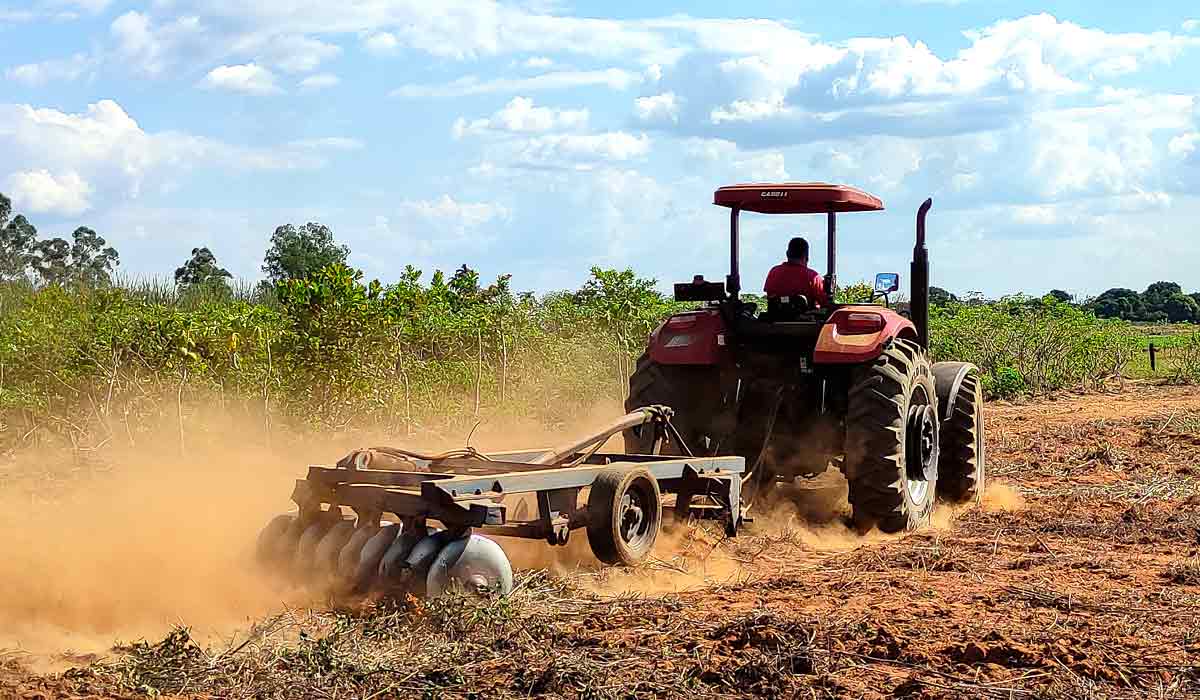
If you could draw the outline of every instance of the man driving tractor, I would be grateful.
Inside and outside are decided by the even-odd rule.
[[[808,267],[809,255],[809,243],[802,237],[794,237],[789,242],[786,253],[787,260],[771,269],[764,284],[764,292],[768,298],[804,296],[812,308],[820,308],[827,304],[823,278],[814,270]]]

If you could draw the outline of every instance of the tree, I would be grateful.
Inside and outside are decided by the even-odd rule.
[[[93,286],[110,285],[113,268],[119,265],[119,256],[115,248],[106,245],[106,241],[90,228],[80,226],[72,234],[72,244],[59,237],[38,242],[33,245],[32,266],[43,284],[64,284],[71,282]]]
[[[93,230],[87,227],[79,227],[72,234],[73,243],[71,247],[71,272],[75,281],[92,286],[111,284],[111,276],[114,268],[119,265],[119,255],[114,247],[106,246],[106,241]]]
[[[33,269],[43,284],[48,285],[62,285],[67,283],[70,277],[70,244],[65,240],[59,237],[47,240],[39,241],[34,245],[34,254],[32,262]]]
[[[1168,299],[1176,295],[1182,294],[1182,289],[1179,284],[1173,282],[1159,281],[1150,285],[1142,295],[1143,304],[1148,312],[1165,311],[1165,305]]]
[[[1092,302],[1092,307],[1096,315],[1102,318],[1118,318],[1126,320],[1141,320],[1145,315],[1145,310],[1141,296],[1134,290],[1126,288],[1112,288],[1097,296]]]
[[[1166,313],[1169,321],[1173,323],[1184,323],[1200,320],[1200,305],[1190,296],[1179,293],[1167,298],[1162,308]]]
[[[1045,296],[1053,297],[1058,303],[1071,303],[1074,297],[1067,292],[1057,289],[1053,289]]]
[[[11,205],[7,197],[0,193],[0,281],[10,281],[24,278],[31,263],[37,238],[37,230],[24,216],[19,214],[10,221]]]
[[[271,237],[271,244],[266,254],[262,270],[273,283],[289,279],[306,279],[329,264],[344,264],[350,252],[349,248],[334,241],[332,231],[322,224],[310,222],[298,228],[290,224],[277,227]]]
[[[959,301],[957,296],[939,287],[931,286],[929,290],[929,300],[931,305],[936,306],[945,306],[951,303],[955,303]]]
[[[232,277],[231,273],[224,269],[217,266],[215,257],[208,247],[192,248],[190,258],[180,267],[175,270],[174,279],[177,286],[184,288],[196,285],[211,285],[226,286],[225,280]]]

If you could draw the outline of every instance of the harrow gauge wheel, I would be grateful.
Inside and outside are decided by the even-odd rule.
[[[592,484],[588,498],[589,522],[587,528],[588,541],[594,554],[601,562],[613,565],[635,565],[651,552],[661,527],[662,517],[661,495],[658,483],[647,470],[639,468],[627,471],[615,469],[602,472]]]

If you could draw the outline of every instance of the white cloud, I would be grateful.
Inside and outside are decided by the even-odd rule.
[[[57,175],[43,169],[17,172],[10,175],[7,181],[7,190],[14,203],[22,209],[38,213],[50,213],[65,216],[76,216],[90,209],[92,205],[89,198],[93,192],[93,187],[76,172],[67,171]]]
[[[534,56],[523,61],[522,65],[527,68],[540,69],[546,69],[551,67],[555,64],[553,60],[544,56]]]
[[[11,67],[5,70],[6,79],[34,87],[41,86],[53,81],[75,81],[95,66],[95,59],[83,53],[77,53],[66,59],[57,59],[41,62],[24,64]]]
[[[468,121],[462,118],[457,119],[451,131],[456,139],[469,135],[478,135],[496,131],[511,133],[538,133],[562,130],[577,130],[586,127],[590,113],[585,109],[560,109],[536,106],[530,97],[515,97],[490,117]]]
[[[1190,19],[1184,21],[1181,26],[1183,31],[1190,32],[1200,31],[1200,19]]]
[[[403,214],[419,217],[428,221],[434,221],[444,224],[457,231],[474,228],[498,219],[507,219],[511,212],[501,204],[482,202],[461,202],[445,194],[435,200],[411,200],[400,203],[399,209]]]
[[[1174,137],[1168,142],[1168,152],[1172,157],[1181,158],[1185,158],[1197,152],[1200,147],[1200,132],[1191,132]]]
[[[628,161],[647,155],[651,142],[645,134],[637,135],[617,131],[591,134],[548,134],[528,139],[517,144],[514,160],[515,164],[526,167],[547,168],[590,169],[599,163]]]
[[[485,80],[472,76],[466,76],[445,84],[427,85],[405,85],[391,92],[392,96],[409,98],[452,97],[496,93],[515,93],[592,86],[605,86],[615,90],[624,90],[642,80],[642,75],[621,69],[612,68],[607,70],[584,71],[558,71],[525,78],[497,78]]]
[[[322,137],[324,138],[303,139],[290,142],[288,146],[295,148],[306,150],[336,150],[347,151],[360,150],[366,146],[361,140],[345,137]]]
[[[320,139],[272,148],[246,147],[175,131],[147,132],[116,102],[105,100],[92,104],[81,114],[24,105],[0,104],[0,159],[12,172],[37,174],[21,180],[32,197],[35,185],[42,194],[38,202],[55,202],[59,211],[138,197],[145,191],[154,191],[200,167],[246,170],[292,170],[321,168],[326,162],[326,152],[354,147],[353,139]]]
[[[341,82],[337,75],[329,73],[322,73],[306,77],[300,81],[299,88],[305,92],[315,92],[337,86]]]
[[[634,115],[637,120],[646,123],[677,123],[679,116],[679,105],[677,97],[674,92],[667,92],[662,94],[636,98],[634,105]]]
[[[261,96],[278,93],[282,91],[275,82],[275,76],[271,71],[256,64],[252,63],[241,65],[227,65],[219,66],[211,70],[201,82],[202,86],[209,89],[216,89],[250,95]]]
[[[228,51],[233,55],[242,56],[252,56],[261,61],[270,64],[287,73],[306,73],[315,70],[324,62],[337,56],[342,52],[339,46],[310,37],[298,34],[288,35],[273,35],[249,34],[232,43]]]
[[[114,58],[133,72],[153,77],[159,76],[176,62],[176,54],[193,50],[200,53],[210,51],[215,40],[207,35],[207,31],[197,16],[191,15],[181,16],[169,21],[157,23],[147,14],[130,10],[117,18],[110,24],[110,33],[115,43]]]
[[[395,35],[388,32],[378,32],[372,34],[365,39],[364,44],[365,48],[370,52],[377,55],[387,55],[396,52],[400,46],[400,42]]]

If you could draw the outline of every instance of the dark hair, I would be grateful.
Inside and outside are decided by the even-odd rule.
[[[809,243],[802,237],[794,237],[789,242],[786,255],[789,260],[806,260],[809,256]]]

